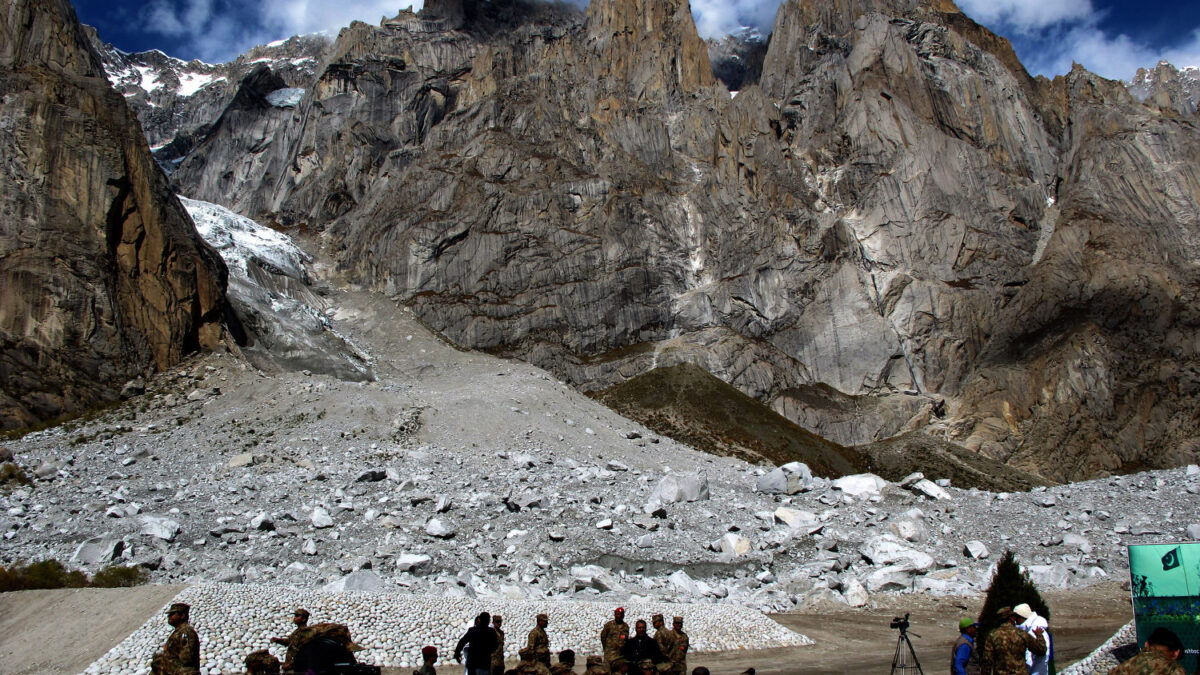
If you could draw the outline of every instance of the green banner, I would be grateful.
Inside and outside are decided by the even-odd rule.
[[[1128,545],[1133,606],[1139,647],[1144,646],[1148,637],[1156,628],[1164,627],[1178,635],[1184,646],[1184,654],[1181,663],[1186,673],[1197,673],[1200,650],[1200,543]]]

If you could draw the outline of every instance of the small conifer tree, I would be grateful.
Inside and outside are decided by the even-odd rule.
[[[987,593],[985,601],[979,617],[979,635],[981,640],[1001,623],[996,611],[1004,607],[1012,607],[1024,603],[1028,604],[1035,612],[1049,621],[1051,612],[1027,573],[1023,572],[1010,549],[1004,555],[998,564]]]

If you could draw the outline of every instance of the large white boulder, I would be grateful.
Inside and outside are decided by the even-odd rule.
[[[866,590],[872,593],[887,591],[898,591],[909,590],[913,588],[915,573],[905,565],[892,565],[877,569],[867,576],[865,583]]]
[[[309,517],[314,528],[320,529],[333,527],[334,521],[326,509],[320,506],[316,506]]]
[[[424,529],[426,533],[432,536],[440,538],[450,538],[456,535],[456,530],[452,525],[448,524],[437,518],[431,518],[426,524]]]
[[[691,595],[699,595],[701,592],[698,584],[684,570],[678,570],[668,576],[668,582],[679,591]]]
[[[946,490],[935,483],[927,479],[922,479],[913,484],[910,489],[928,498],[936,500],[948,500],[952,499],[952,495]]]
[[[868,592],[861,582],[854,578],[852,578],[845,583],[842,592],[843,599],[850,607],[863,607],[867,605],[869,601],[869,596]]]
[[[867,473],[845,476],[832,481],[832,487],[848,495],[856,497],[868,497],[879,494],[888,482],[875,474]]]
[[[125,545],[123,539],[112,537],[95,537],[82,542],[76,549],[71,558],[71,562],[87,565],[105,564],[116,560],[124,550]]]
[[[405,553],[397,556],[395,560],[395,566],[398,572],[413,572],[430,564],[432,560],[431,556],[420,554],[409,554]]]
[[[140,533],[148,536],[152,536],[165,541],[173,541],[180,531],[181,527],[179,523],[165,516],[143,515],[141,517],[142,527]]]
[[[749,552],[752,546],[750,540],[734,533],[729,532],[711,544],[711,548],[716,551],[733,556],[740,556]]]
[[[934,564],[933,558],[927,554],[906,545],[906,543],[893,535],[881,535],[873,538],[864,543],[859,549],[860,554],[876,566],[890,566],[897,565],[914,572],[923,572],[932,568]]]
[[[813,479],[810,468],[800,462],[792,462],[779,467],[761,476],[757,483],[757,491],[767,494],[785,494],[792,495],[812,487]]]
[[[659,483],[651,497],[651,501],[656,501],[661,504],[665,504],[681,502],[690,502],[708,500],[710,496],[709,484],[707,476],[704,472],[694,474],[672,474],[664,477]]]
[[[816,514],[812,512],[784,507],[779,507],[774,511],[773,516],[775,520],[793,529],[798,529],[809,526],[814,525],[818,522],[818,518]]]
[[[361,569],[351,573],[324,586],[321,590],[328,591],[379,591],[387,588],[386,582],[371,570]]]

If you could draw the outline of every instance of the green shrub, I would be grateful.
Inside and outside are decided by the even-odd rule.
[[[49,559],[25,566],[15,565],[9,569],[0,565],[0,592],[51,589],[93,587],[104,588],[127,587],[143,584],[149,580],[146,571],[140,568],[124,566],[111,566],[99,571],[91,580],[84,572],[77,570],[69,570],[59,560]]]
[[[120,566],[109,566],[96,573],[91,579],[90,586],[100,588],[109,588],[130,587],[145,584],[149,579],[148,573],[142,567]]]

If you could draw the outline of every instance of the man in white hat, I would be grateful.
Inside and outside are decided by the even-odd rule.
[[[1013,613],[1020,617],[1023,621],[1016,627],[1032,636],[1035,630],[1041,629],[1046,642],[1046,651],[1040,657],[1027,650],[1025,658],[1030,675],[1048,675],[1050,655],[1052,654],[1051,636],[1048,627],[1048,621],[1039,615],[1026,602],[1013,607]]]

